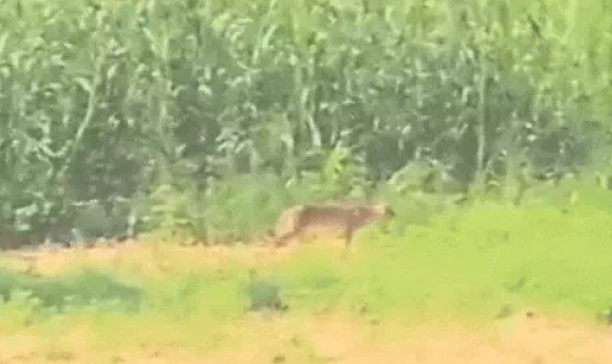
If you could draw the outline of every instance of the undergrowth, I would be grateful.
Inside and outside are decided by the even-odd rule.
[[[173,244],[146,245],[114,274],[138,283],[134,286],[124,286],[109,276],[93,272],[113,269],[103,265],[68,277],[35,278],[6,273],[0,282],[2,295],[13,292],[0,307],[1,317],[12,317],[11,330],[29,327],[44,331],[73,321],[88,322],[101,342],[116,342],[113,332],[119,330],[133,332],[134,342],[178,342],[204,350],[226,343],[229,337],[226,328],[257,312],[268,311],[294,318],[333,314],[341,314],[378,322],[423,317],[448,316],[490,320],[529,307],[579,313],[595,318],[612,306],[612,292],[606,288],[611,271],[608,257],[612,255],[610,209],[604,202],[606,191],[574,186],[574,197],[570,203],[565,195],[551,196],[545,201],[531,200],[523,206],[480,200],[451,208],[435,200],[428,205],[432,212],[424,219],[409,203],[427,200],[428,196],[396,198],[393,202],[399,209],[398,218],[386,232],[374,227],[364,229],[357,239],[355,249],[345,258],[340,250],[322,245],[305,246],[287,259],[270,260],[271,251],[261,251],[258,258],[249,246],[228,247],[224,256],[211,258],[198,248],[179,248]],[[143,268],[145,261],[164,259],[165,269]],[[64,300],[74,303],[69,310],[49,311],[48,307],[59,307]],[[119,310],[102,309],[104,300],[114,300]],[[137,311],[126,310],[135,302],[140,302]],[[206,331],[206,339],[194,340]]]

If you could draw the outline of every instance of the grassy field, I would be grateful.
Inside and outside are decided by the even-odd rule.
[[[423,352],[428,362],[436,362],[429,349],[435,340],[455,348],[472,347],[503,347],[491,337],[491,327],[511,327],[505,324],[529,310],[572,322],[574,332],[602,352],[592,363],[606,355],[603,316],[612,302],[612,291],[606,288],[612,272],[611,215],[602,209],[578,205],[566,213],[555,207],[540,206],[517,208],[488,203],[441,214],[426,225],[403,225],[400,217],[387,234],[372,228],[363,232],[347,258],[337,246],[322,243],[276,251],[266,246],[180,247],[170,242],[144,240],[112,248],[39,253],[31,273],[23,273],[28,264],[10,252],[4,255],[0,293],[7,298],[0,308],[0,362],[184,362],[237,363],[298,362],[359,362],[368,355],[388,355],[391,363],[401,351],[405,362],[412,362],[405,355]],[[544,350],[534,343],[545,338],[512,342],[523,350],[529,344],[536,350]],[[523,362],[509,360],[507,341],[496,362]],[[473,333],[489,332],[488,338],[469,339]],[[513,335],[522,329],[514,320]],[[276,301],[287,309],[273,310]],[[571,362],[558,355],[558,363]],[[551,353],[565,353],[550,346]],[[402,341],[404,346],[387,346]]]

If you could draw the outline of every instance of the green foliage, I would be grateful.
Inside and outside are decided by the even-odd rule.
[[[304,194],[316,200],[333,199],[345,197],[362,197],[370,192],[367,176],[367,167],[363,158],[358,155],[355,151],[349,148],[338,145],[333,149],[325,153],[318,153],[308,156],[312,165],[314,165],[313,169],[307,168],[304,172],[299,180],[299,188],[304,191]]]
[[[283,186],[282,182],[277,176],[270,174],[255,174],[227,178],[211,186],[209,194],[204,202],[206,213],[207,232],[211,241],[245,241],[266,235],[269,229],[275,222],[283,208],[292,202],[292,198],[288,189]]]
[[[150,212],[149,229],[155,230],[157,235],[162,238],[174,238],[178,240],[182,238],[194,236],[199,236],[197,226],[194,226],[194,222],[201,221],[197,208],[199,201],[194,199],[194,194],[189,191],[180,193],[174,186],[163,184],[153,191],[150,197]]]
[[[193,236],[210,243],[230,243],[256,237],[266,232],[281,211],[292,199],[277,176],[271,174],[259,175],[241,175],[229,177],[211,184],[208,190],[200,193],[193,184],[185,183],[181,186],[166,184],[159,186],[143,204],[139,212],[143,215],[150,216],[145,229],[154,230],[154,235],[164,238],[172,238],[176,241]]]
[[[24,8],[19,1],[9,0],[0,5],[0,112],[0,217],[4,224],[16,225],[41,237],[58,226],[77,226],[83,204],[94,202],[104,207],[105,224],[90,229],[92,236],[103,230],[116,234],[129,212],[115,206],[155,192],[154,199],[181,195],[178,202],[199,194],[198,203],[208,207],[205,197],[219,180],[272,173],[285,182],[307,185],[314,198],[369,195],[374,184],[386,180],[410,162],[423,161],[434,165],[463,190],[483,184],[491,173],[501,183],[512,183],[516,160],[528,159],[536,174],[549,169],[562,172],[585,165],[599,152],[610,111],[610,33],[612,22],[603,0],[565,1],[562,5],[522,1],[394,1],[362,2],[257,0],[249,3],[225,2],[135,0],[128,2],[74,3],[37,1]],[[195,216],[188,234],[205,234],[197,228],[206,214],[168,203],[169,212],[155,211],[152,225],[171,231]],[[162,185],[174,185],[178,178],[195,187],[170,192]],[[230,231],[232,238],[246,232]]]

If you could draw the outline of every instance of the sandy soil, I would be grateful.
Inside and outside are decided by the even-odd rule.
[[[87,342],[87,329],[75,328],[66,334],[65,345],[60,349],[45,348],[44,339],[24,334],[0,336],[0,363],[30,363],[35,364],[56,362],[75,363],[105,362],[139,364],[201,363],[208,364],[326,363],[349,364],[516,364],[612,364],[612,337],[607,329],[586,326],[577,322],[558,319],[553,320],[537,314],[533,318],[518,314],[484,328],[472,329],[453,323],[432,322],[414,325],[380,327],[374,330],[366,325],[335,317],[320,318],[305,322],[249,319],[233,328],[236,343],[220,352],[196,355],[178,346],[145,347],[137,352],[102,355]]]
[[[398,324],[393,330],[393,335],[384,337],[389,328],[382,327],[372,330],[348,321],[333,318],[309,323],[309,329],[302,331],[309,341],[310,353],[307,362],[318,362],[350,364],[370,364],[374,363],[397,364],[425,363],[430,364],[545,364],[612,363],[612,336],[606,328],[587,326],[576,321],[547,318],[540,314],[528,318],[523,312],[479,329],[465,327],[457,323],[428,321],[418,325]],[[299,358],[288,349],[294,343],[276,346],[276,361],[294,362]],[[252,347],[250,356],[234,362],[255,363],[267,363],[275,359]],[[278,342],[284,333],[279,329],[274,336]]]
[[[337,318],[317,319],[307,323],[285,322],[247,322],[234,328],[243,332],[235,337],[243,337],[232,347],[220,352],[201,355],[194,355],[178,347],[143,348],[140,352],[110,355],[104,362],[140,364],[200,363],[209,364],[326,363],[349,364],[531,364],[612,364],[612,338],[608,330],[583,325],[577,322],[547,319],[537,315],[531,318],[515,316],[477,330],[450,323],[434,323],[393,328],[394,334],[386,338],[377,336],[384,329],[372,330],[363,325]],[[46,351],[44,355],[35,352],[35,347],[39,348],[41,339],[25,336],[0,339],[0,363],[47,363],[54,362],[77,363],[93,362],[101,357],[85,341],[80,335],[71,334],[73,343],[68,350]]]
[[[192,267],[218,267],[231,261],[239,262],[248,266],[259,267],[288,258],[299,251],[299,247],[293,246],[277,249],[267,245],[252,245],[240,244],[233,246],[215,246],[207,247],[201,246],[189,247],[163,244],[159,242],[148,243],[146,248],[134,242],[129,243],[91,248],[73,249],[60,249],[52,251],[44,251],[40,250],[24,252],[13,251],[0,254],[2,264],[41,275],[47,276],[59,274],[69,269],[85,266],[109,266],[118,267],[122,265],[139,265],[139,268],[154,271],[170,271],[174,269],[188,269]],[[341,247],[333,246],[333,254],[342,255],[343,251]]]

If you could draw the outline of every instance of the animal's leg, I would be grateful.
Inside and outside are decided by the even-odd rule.
[[[345,242],[345,248],[348,249],[352,244],[353,233],[353,229],[352,226],[348,226],[345,230],[344,234]]]
[[[343,250],[341,254],[340,259],[344,260],[348,258],[350,250],[350,248],[352,244],[352,237],[353,235],[352,230],[349,226],[344,232],[344,240],[345,238]]]
[[[345,223],[344,230],[345,245],[345,249],[349,249],[352,244],[353,237],[355,232],[359,227],[359,220],[358,222],[357,216],[350,216]]]
[[[353,233],[354,233],[353,228],[350,223],[346,228],[344,232],[345,242],[343,251],[342,255],[342,259],[346,259],[348,257],[349,251],[352,245]]]

